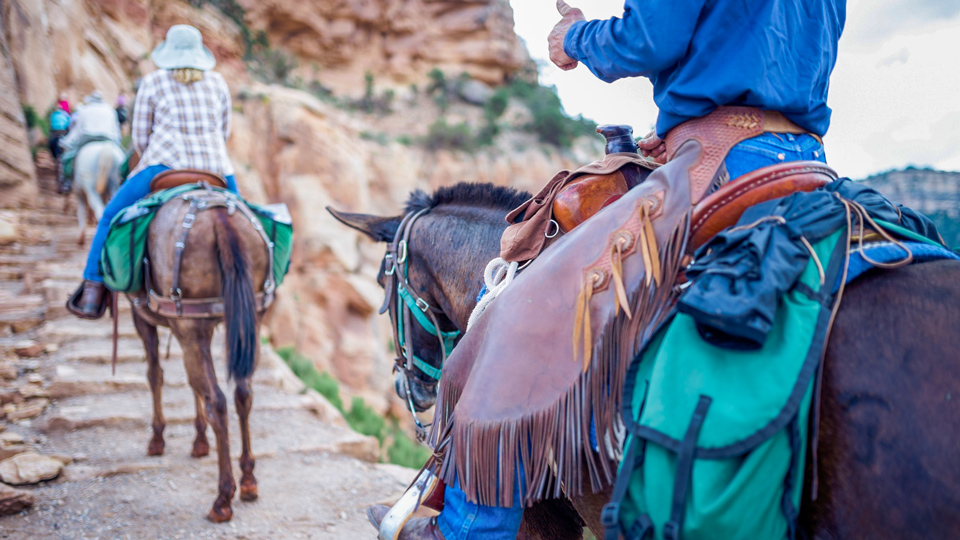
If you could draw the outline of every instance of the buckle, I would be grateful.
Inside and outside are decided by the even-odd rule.
[[[182,225],[182,227],[187,229],[192,228],[196,218],[196,214],[193,213],[189,213],[185,215]]]
[[[393,260],[393,253],[386,253],[384,259],[385,270],[384,274],[387,276],[391,276],[395,274],[396,270],[396,265]]]
[[[601,511],[601,524],[608,528],[611,527],[617,526],[619,521],[619,517],[620,503],[611,502],[604,505]]]
[[[671,520],[664,524],[662,531],[662,535],[665,540],[677,540],[679,537],[679,526],[676,522]]]
[[[418,308],[420,308],[425,314],[430,308],[429,304],[421,298],[418,298],[415,302]]]

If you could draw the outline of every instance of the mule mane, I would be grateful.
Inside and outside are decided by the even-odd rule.
[[[405,213],[411,213],[443,205],[450,205],[455,204],[465,206],[509,210],[516,208],[531,197],[531,193],[524,191],[519,191],[511,187],[499,186],[489,183],[472,183],[462,182],[451,186],[440,187],[433,194],[429,194],[419,189],[412,191],[406,203]]]

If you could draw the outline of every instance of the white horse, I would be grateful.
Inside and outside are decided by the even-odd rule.
[[[77,211],[78,222],[80,230],[79,245],[84,245],[87,220],[87,210],[90,209],[98,222],[101,218],[105,204],[119,188],[121,181],[119,170],[126,156],[119,146],[109,141],[88,143],[81,148],[74,161],[74,185],[78,200]]]

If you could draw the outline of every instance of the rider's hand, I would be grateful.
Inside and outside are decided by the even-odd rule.
[[[656,131],[653,131],[637,142],[639,148],[643,156],[652,158],[654,161],[662,164],[666,162],[666,149],[665,142],[656,135]]]
[[[577,67],[578,62],[566,54],[564,50],[564,40],[567,32],[573,23],[579,21],[584,21],[585,18],[581,10],[577,8],[572,8],[563,0],[557,0],[557,8],[562,18],[555,26],[548,37],[548,42],[550,57],[551,61],[561,69],[566,71],[571,70]]]

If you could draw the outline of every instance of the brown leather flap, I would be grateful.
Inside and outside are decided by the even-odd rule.
[[[191,169],[172,169],[163,172],[154,177],[150,185],[150,193],[175,187],[186,184],[195,183],[202,181],[207,183],[214,187],[227,188],[226,182],[221,176],[207,171]]]
[[[692,253],[724,229],[735,224],[746,209],[754,205],[802,191],[809,192],[837,179],[838,175],[833,169],[823,163],[815,161],[796,161],[768,166],[748,173],[728,183],[696,205],[692,213],[690,240],[688,244],[688,253]]]

